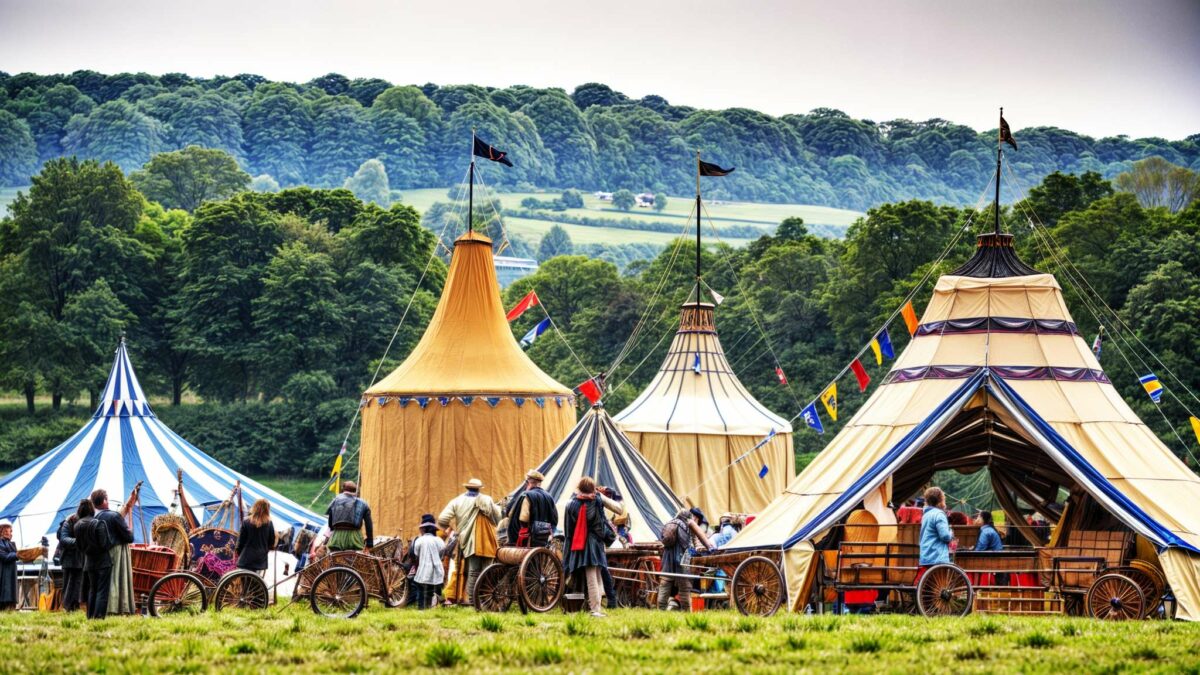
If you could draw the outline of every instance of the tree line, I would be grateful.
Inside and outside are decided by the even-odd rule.
[[[273,82],[255,74],[202,78],[182,74],[102,73],[84,70],[68,74],[0,73],[0,185],[23,186],[46,161],[66,155],[114,162],[126,173],[141,168],[155,153],[195,146],[225,150],[264,189],[295,186],[340,187],[363,169],[358,181],[380,191],[453,184],[462,181],[472,128],[516,159],[515,168],[492,173],[501,188],[557,187],[687,194],[693,184],[693,151],[699,147],[709,157],[739,170],[710,189],[713,198],[828,205],[862,210],[884,202],[915,198],[960,205],[974,203],[994,164],[995,130],[979,131],[941,119],[870,121],[825,108],[777,117],[746,109],[707,110],[672,104],[655,94],[635,100],[601,83],[586,83],[572,90],[518,86],[495,88],[472,85],[398,85],[376,78],[351,79],[333,72],[306,83]],[[1179,140],[1117,136],[1097,139],[1052,126],[1019,129],[1021,150],[1010,154],[1014,171],[1027,186],[1056,170],[1074,173],[1094,171],[1109,179],[1129,169],[1132,162],[1156,155],[1187,169],[1200,169],[1200,134]]]
[[[442,245],[411,206],[366,204],[346,189],[287,188],[275,193],[239,192],[203,201],[191,213],[149,201],[137,185],[159,186],[153,176],[128,177],[116,164],[71,158],[49,160],[0,222],[0,388],[24,397],[25,406],[3,406],[0,465],[12,467],[47,450],[73,430],[67,416],[90,414],[108,371],[116,342],[124,332],[144,386],[159,401],[158,413],[184,437],[247,472],[318,473],[326,467],[375,368],[394,369],[415,344],[432,314],[445,277],[444,246],[464,228],[460,215],[438,205]],[[872,207],[840,240],[817,236],[797,217],[740,249],[706,246],[701,252],[704,281],[727,299],[717,310],[717,324],[732,366],[752,392],[769,407],[791,418],[848,361],[927,272],[946,273],[972,255],[969,235],[934,269],[935,257],[970,218],[976,232],[990,225],[992,214],[923,200],[911,200]],[[1145,162],[1113,183],[1096,173],[1048,175],[1025,200],[1002,213],[1024,260],[1041,270],[1058,274],[1080,329],[1090,339],[1100,323],[1087,309],[1101,300],[1194,391],[1200,379],[1200,201],[1156,203],[1195,176]],[[563,231],[546,237],[541,269],[506,289],[506,305],[535,289],[557,326],[528,349],[532,360],[568,387],[608,369],[609,409],[620,410],[648,383],[666,350],[681,305],[694,287],[692,238],[679,239],[660,252],[619,266],[570,244]],[[1138,385],[1139,363],[1126,335],[1106,341],[1103,364],[1126,399],[1165,440],[1174,438]],[[1095,292],[1085,299],[1058,257],[1029,233],[1029,216],[1035,214]],[[802,454],[816,451],[825,439],[798,428],[795,445]],[[844,386],[840,408],[847,419],[865,398]],[[1187,438],[1187,417],[1166,400],[1167,419]],[[644,328],[617,370],[609,369],[640,322]],[[513,323],[520,336],[540,318],[531,313]],[[475,225],[498,236],[494,212]],[[780,387],[774,372],[778,362],[791,384]],[[397,321],[407,318],[382,364]],[[866,364],[876,382],[889,367]],[[897,351],[904,347],[906,332],[893,329]],[[928,296],[928,285],[916,296],[918,312]]]

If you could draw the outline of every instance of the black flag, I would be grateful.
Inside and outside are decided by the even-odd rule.
[[[485,158],[505,165],[509,167],[513,167],[513,163],[507,158],[507,153],[498,150],[483,141],[475,136],[474,141],[473,155]]]
[[[735,167],[725,169],[715,164],[699,161],[699,172],[701,176],[710,176],[717,177],[727,175],[735,170]]]
[[[1008,143],[1014,150],[1018,149],[1017,143],[1013,137],[1009,126],[1005,119],[1001,115],[1000,122],[1000,127],[999,131],[1000,141]]]

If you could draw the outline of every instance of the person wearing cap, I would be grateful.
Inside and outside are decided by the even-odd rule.
[[[15,610],[18,596],[17,581],[17,567],[18,559],[17,548],[12,540],[13,528],[12,523],[6,519],[0,521],[0,611]]]
[[[438,526],[432,514],[424,514],[418,527],[421,534],[413,542],[412,551],[417,561],[417,570],[413,578],[415,594],[414,599],[419,610],[431,607],[441,591],[444,580],[444,569],[441,557],[446,545],[437,535]]]
[[[352,550],[357,551],[368,550],[373,547],[373,524],[370,508],[366,501],[357,496],[357,483],[352,481],[343,481],[342,491],[332,502],[327,510],[327,524],[331,531],[327,546],[329,552]],[[361,531],[365,527],[365,541]]]
[[[730,542],[737,533],[737,531],[733,524],[734,520],[733,514],[729,513],[725,513],[719,519],[719,529],[712,541],[713,545],[718,548]]]
[[[453,528],[458,535],[458,557],[460,574],[465,562],[467,572],[465,597],[455,597],[463,604],[471,605],[473,598],[474,587],[480,573],[494,558],[498,545],[496,534],[496,526],[502,516],[502,510],[488,495],[482,494],[483,482],[475,477],[463,485],[467,492],[452,499],[442,511],[437,520],[437,525],[443,529]]]
[[[527,472],[524,488],[510,506],[507,535],[510,545],[520,546],[539,547],[547,545],[558,524],[558,512],[554,499],[541,487],[544,477],[540,471],[533,469]]]

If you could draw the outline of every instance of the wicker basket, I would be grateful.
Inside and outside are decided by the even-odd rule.
[[[148,595],[154,583],[175,567],[176,559],[176,551],[170,547],[147,544],[132,544],[130,550],[131,561],[133,576],[133,585],[135,596],[139,598]]]

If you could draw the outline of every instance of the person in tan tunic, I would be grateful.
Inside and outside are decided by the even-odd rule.
[[[496,527],[502,515],[502,510],[488,495],[482,494],[483,484],[479,479],[473,478],[463,485],[467,492],[451,500],[442,511],[438,518],[438,526],[443,529],[452,528],[457,534],[457,566],[461,576],[464,565],[467,575],[465,598],[458,598],[464,604],[472,604],[475,584],[481,571],[494,559],[498,544],[496,534]]]

